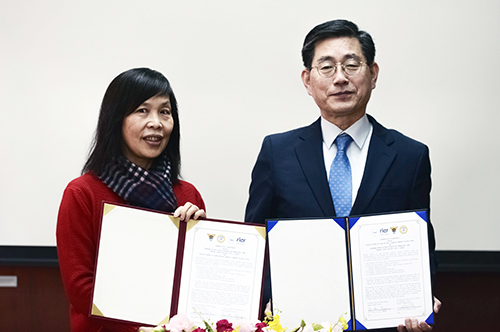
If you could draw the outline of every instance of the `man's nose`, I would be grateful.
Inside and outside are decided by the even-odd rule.
[[[344,71],[341,63],[337,63],[336,65],[336,69],[333,76],[333,84],[344,84],[348,82],[348,79],[346,74]]]

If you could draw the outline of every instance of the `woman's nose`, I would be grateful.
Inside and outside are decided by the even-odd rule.
[[[151,114],[150,115],[148,121],[148,127],[155,128],[153,129],[161,128],[162,126],[161,120],[160,120],[159,116],[153,113]]]

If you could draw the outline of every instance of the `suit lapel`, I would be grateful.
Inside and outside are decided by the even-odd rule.
[[[357,196],[356,200],[351,211],[351,215],[356,215],[363,214],[365,210],[375,195],[380,185],[396,156],[396,153],[390,146],[394,140],[390,136],[388,130],[383,127],[370,116],[368,117],[373,126],[373,132],[369,147],[365,169],[361,184]]]
[[[319,119],[308,127],[304,128],[304,131],[300,134],[298,138],[300,141],[296,146],[295,150],[299,163],[311,189],[325,217],[326,216],[335,216],[335,213],[326,175],[322,147],[323,142],[320,123],[320,119]]]

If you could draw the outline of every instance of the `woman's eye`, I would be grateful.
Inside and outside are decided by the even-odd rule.
[[[160,114],[165,115],[170,115],[171,113],[172,112],[168,109],[163,109],[165,110],[161,110],[160,113]]]
[[[141,113],[145,113],[148,111],[144,108],[140,108],[136,110],[136,112]]]

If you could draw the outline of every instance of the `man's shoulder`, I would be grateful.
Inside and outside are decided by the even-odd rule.
[[[317,134],[321,134],[321,131],[319,119],[309,125],[297,128],[283,132],[271,134],[266,136],[264,140],[270,140],[274,143],[283,143],[288,144],[293,140],[299,138],[306,139],[311,136]]]
[[[395,129],[389,129],[385,127],[376,121],[373,117],[369,116],[369,119],[373,126],[373,135],[379,138],[388,145],[403,146],[408,149],[417,148],[428,148],[425,144],[417,140],[406,135]]]

